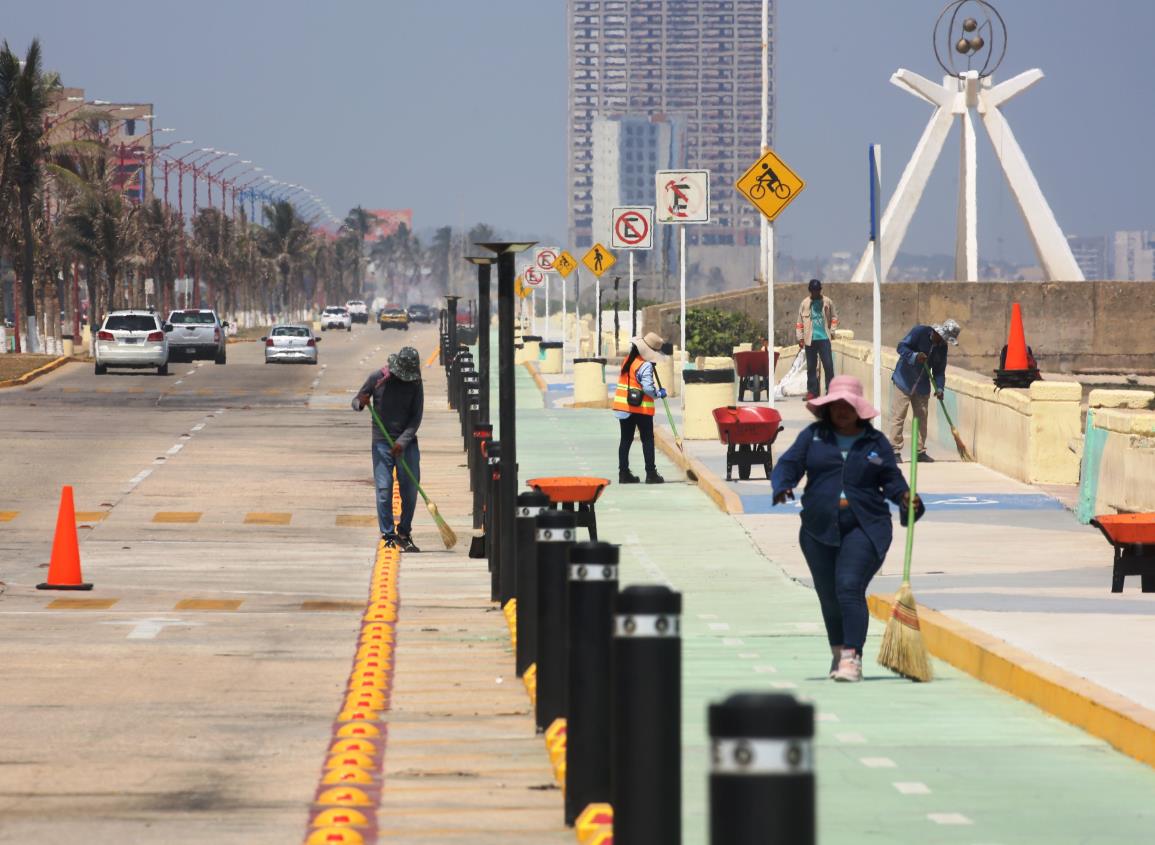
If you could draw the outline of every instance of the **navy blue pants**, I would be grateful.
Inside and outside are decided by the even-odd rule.
[[[418,493],[416,481],[398,465],[387,442],[381,440],[372,443],[373,470],[377,495],[377,511],[381,536],[393,536],[397,533],[410,537]],[[420,451],[415,438],[404,450],[401,456],[415,477],[420,480]],[[401,503],[401,512],[395,529],[393,506],[393,478],[395,465]]]
[[[869,616],[866,600],[866,588],[883,563],[873,544],[861,527],[850,508],[841,508],[839,512],[840,546],[832,546],[819,542],[803,528],[800,534],[800,544],[815,585],[829,642],[833,646],[841,645],[862,652],[866,636]]]

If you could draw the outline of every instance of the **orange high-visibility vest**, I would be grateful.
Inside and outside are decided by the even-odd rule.
[[[642,388],[637,376],[639,368],[647,362],[638,357],[631,365],[625,376],[625,381],[620,377],[615,390],[613,405],[613,410],[652,416],[655,414],[655,405],[653,397],[643,394],[642,405],[637,407],[629,406],[627,398],[627,394],[630,387]]]

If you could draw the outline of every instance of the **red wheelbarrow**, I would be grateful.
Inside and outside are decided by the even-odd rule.
[[[770,373],[769,356],[766,351],[742,351],[734,354],[735,370],[739,381],[738,396],[738,401],[743,401],[743,393],[748,390],[752,393],[752,401],[756,402],[761,401],[763,389],[769,390],[773,389],[773,380]],[[775,368],[778,362],[779,354],[776,350],[774,356]]]
[[[764,467],[767,479],[770,478],[773,464],[771,448],[779,432],[783,430],[780,413],[768,407],[727,406],[714,409],[713,413],[721,442],[727,445],[727,469],[726,480],[732,480],[732,468],[737,465],[740,480],[749,480],[752,465],[758,464]]]
[[[1099,528],[1114,548],[1114,562],[1111,592],[1118,593],[1123,592],[1124,578],[1129,575],[1139,575],[1141,579],[1141,591],[1145,593],[1155,592],[1155,513],[1134,513],[1130,514],[1116,514],[1099,516],[1091,520],[1091,524]]]

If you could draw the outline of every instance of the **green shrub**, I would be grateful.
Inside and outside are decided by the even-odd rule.
[[[765,338],[765,326],[757,324],[746,315],[714,309],[703,309],[695,308],[687,311],[687,350],[690,356],[727,356],[732,354],[733,347],[746,342],[756,343]]]

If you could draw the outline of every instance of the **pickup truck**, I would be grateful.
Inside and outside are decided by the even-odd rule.
[[[352,322],[357,322],[367,324],[369,319],[369,310],[367,304],[361,300],[349,300],[344,304],[350,314]]]
[[[169,355],[171,359],[184,358],[192,359],[197,358],[212,359],[218,365],[226,364],[226,340],[225,329],[229,327],[227,322],[222,323],[215,311],[208,309],[185,309],[171,312],[164,328],[168,336]]]

